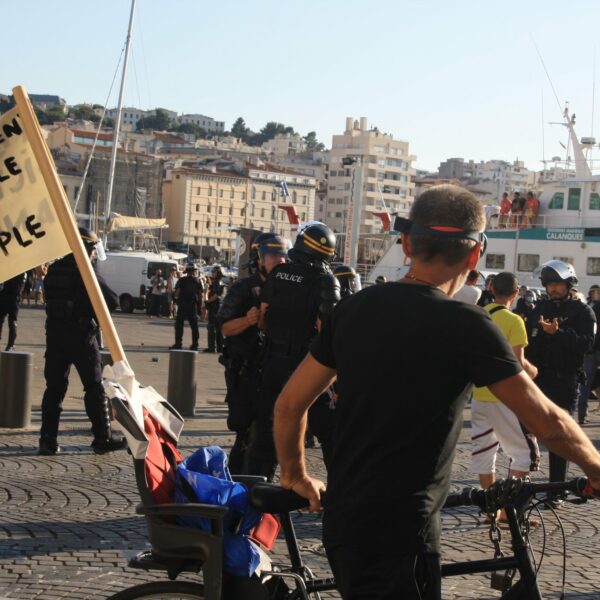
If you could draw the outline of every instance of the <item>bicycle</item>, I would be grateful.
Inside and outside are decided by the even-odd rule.
[[[537,584],[537,575],[541,562],[535,564],[528,536],[528,514],[545,500],[535,500],[537,494],[571,493],[579,499],[572,502],[584,502],[595,494],[585,478],[577,478],[566,482],[540,483],[517,479],[500,480],[487,489],[465,488],[462,492],[449,494],[444,508],[475,505],[484,513],[494,515],[503,508],[506,512],[511,539],[512,556],[503,556],[497,543],[495,558],[442,564],[442,577],[492,572],[492,587],[503,592],[502,600],[543,600]],[[253,591],[257,593],[256,597],[272,600],[320,599],[319,592],[336,590],[335,580],[331,577],[317,579],[303,561],[291,518],[290,513],[305,507],[308,501],[294,493],[272,484],[254,482],[251,486],[251,503],[258,510],[279,515],[291,563],[286,565],[276,564],[271,572],[263,572]],[[205,600],[204,584],[178,581],[162,581],[142,584],[117,593],[108,600]],[[130,566],[147,569],[156,568],[169,571],[169,577],[178,576],[170,568],[168,560],[157,560],[151,551],[145,551],[130,561]],[[190,561],[178,570],[198,571],[201,566]],[[239,597],[251,598],[247,588]],[[513,585],[513,580],[518,572],[519,578]],[[295,589],[288,587],[287,582],[294,585]],[[494,517],[491,526],[495,527]]]

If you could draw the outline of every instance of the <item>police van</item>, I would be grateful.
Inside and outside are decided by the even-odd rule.
[[[98,271],[104,278],[109,286],[118,295],[121,312],[130,313],[135,309],[144,310],[146,306],[146,297],[150,287],[150,281],[158,268],[162,271],[162,276],[166,278],[173,266],[178,267],[181,259],[186,257],[186,254],[168,252],[159,254],[147,252],[107,252],[105,261],[98,261],[97,266]]]

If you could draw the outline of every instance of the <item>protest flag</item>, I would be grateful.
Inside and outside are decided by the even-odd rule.
[[[122,399],[144,432],[144,409],[159,418],[176,441],[180,435],[183,419],[153,388],[140,386],[128,362],[87,253],[82,242],[75,219],[27,93],[22,85],[12,89],[17,107],[0,117],[0,164],[6,166],[6,172],[0,171],[0,239],[8,246],[16,236],[16,244],[9,248],[16,253],[6,259],[19,255],[18,269],[15,275],[46,261],[72,252],[113,361],[112,367],[105,367],[103,385],[109,398]],[[11,261],[0,258],[0,274],[13,272],[7,265]],[[141,441],[133,439],[124,427],[124,432],[130,444],[139,447]],[[30,238],[24,239],[19,227],[30,233]],[[168,419],[163,415],[176,414],[178,419]],[[27,190],[27,195],[17,193],[22,187]],[[10,240],[1,229],[9,229]],[[13,185],[2,177],[14,178]],[[19,167],[19,160],[23,161],[23,168]],[[21,146],[12,147],[18,141]]]

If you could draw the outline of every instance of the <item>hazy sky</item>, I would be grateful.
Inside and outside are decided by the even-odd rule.
[[[125,92],[125,104],[149,109],[159,106],[186,113],[202,113],[224,121],[228,128],[239,115],[256,131],[269,120],[284,122],[303,134],[313,129],[328,147],[333,134],[343,132],[346,116],[368,116],[369,123],[410,142],[411,152],[417,155],[416,168],[435,169],[447,157],[522,159],[529,168],[540,168],[545,131],[545,158],[564,153],[557,141],[566,139],[564,128],[541,123],[560,120],[560,112],[532,41],[538,44],[561,103],[568,100],[577,117],[578,135],[591,135],[595,52],[597,74],[600,68],[600,53],[594,48],[600,28],[599,0],[547,1],[481,0],[303,0],[219,0],[137,0],[131,67]],[[24,84],[31,93],[59,94],[70,104],[84,102],[105,103],[125,39],[130,9],[130,0],[18,0],[1,6],[0,92],[9,93],[13,85]],[[118,78],[108,105],[117,105]],[[596,113],[595,129],[600,139],[600,113]]]

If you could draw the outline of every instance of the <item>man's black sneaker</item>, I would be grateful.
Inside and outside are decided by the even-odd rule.
[[[56,438],[40,438],[39,443],[38,454],[44,456],[52,456],[57,454],[61,452],[61,449],[57,442]]]
[[[169,349],[174,350],[178,350],[182,349],[182,346],[178,344],[175,344],[171,346],[170,345]]]
[[[7,345],[5,349],[6,352],[12,351],[14,350],[14,346],[10,345]]]
[[[125,438],[119,438],[112,436],[108,439],[94,439],[91,446],[95,454],[103,454],[114,451],[125,449],[127,446],[127,442]]]
[[[189,349],[194,351],[198,351],[199,348],[198,345],[191,345],[190,344]]]

